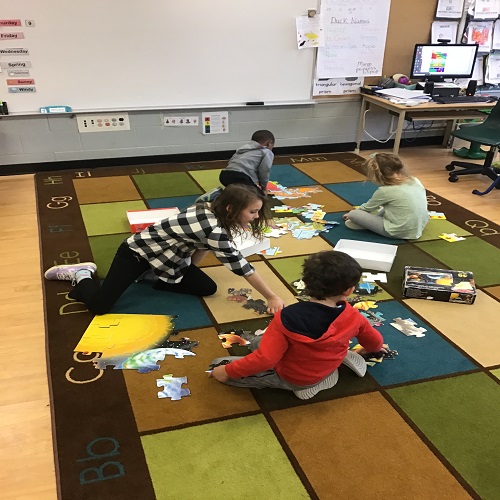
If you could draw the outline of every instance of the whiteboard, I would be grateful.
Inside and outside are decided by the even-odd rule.
[[[308,8],[315,7],[316,0],[258,0],[245,1],[225,0],[139,0],[0,0],[0,19],[19,19],[23,25],[14,27],[0,27],[0,33],[21,32],[25,38],[17,40],[0,40],[0,48],[26,48],[29,55],[0,55],[2,65],[0,99],[8,102],[10,112],[35,112],[42,106],[70,106],[74,110],[146,109],[150,107],[200,107],[206,105],[243,104],[249,101],[283,102],[310,100],[314,61],[314,49],[298,50],[295,23],[296,16],[307,14]],[[11,79],[4,63],[22,61],[30,63],[28,78],[34,80],[35,93],[8,93],[7,78]]]
[[[325,47],[319,47],[316,68],[316,78],[321,79],[340,77],[362,77],[382,75],[382,70],[390,7],[390,0],[321,0],[321,11],[324,25],[325,41]]]

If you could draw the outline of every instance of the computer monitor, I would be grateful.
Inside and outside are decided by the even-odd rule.
[[[416,44],[414,51],[411,69],[411,79],[425,79],[426,81],[441,82],[446,79],[463,78],[471,78],[478,50],[478,44]]]

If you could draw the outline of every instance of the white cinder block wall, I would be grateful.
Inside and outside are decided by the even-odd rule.
[[[226,109],[229,113],[229,134],[202,135],[201,112],[206,111],[217,111],[213,109],[144,111],[129,111],[130,131],[98,133],[79,133],[76,118],[70,114],[60,115],[11,115],[0,118],[0,176],[2,166],[56,162],[149,156],[234,150],[251,137],[253,132],[260,129],[269,129],[276,135],[276,147],[355,143],[360,106],[359,98],[347,98],[337,101],[305,106],[269,106]],[[389,136],[390,118],[385,111],[371,112],[367,116],[367,130],[381,141]],[[163,127],[163,114],[178,116],[199,116],[200,124],[196,127]],[[441,135],[435,127],[419,133],[419,137]],[[411,126],[406,134],[409,139],[416,136]],[[373,140],[365,135],[363,140]],[[419,122],[418,127],[422,126],[424,122]]]

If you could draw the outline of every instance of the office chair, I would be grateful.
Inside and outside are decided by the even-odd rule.
[[[457,182],[460,175],[477,174],[485,175],[494,181],[483,193],[476,189],[471,192],[478,195],[485,195],[495,188],[500,190],[500,169],[492,166],[493,159],[497,150],[500,146],[500,101],[497,101],[489,116],[481,123],[477,125],[465,127],[452,132],[453,136],[482,145],[490,146],[490,150],[488,151],[483,165],[479,165],[471,162],[453,161],[446,166],[446,170],[450,171],[449,178],[449,182]],[[461,167],[464,169],[455,171],[455,167]]]

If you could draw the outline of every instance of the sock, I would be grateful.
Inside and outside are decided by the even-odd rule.
[[[88,269],[83,269],[76,271],[75,276],[76,283],[78,283],[83,279],[84,279],[92,278],[92,272]]]

